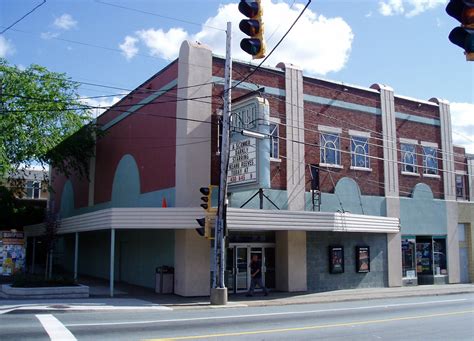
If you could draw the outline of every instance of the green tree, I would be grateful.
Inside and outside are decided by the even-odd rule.
[[[89,106],[81,102],[78,93],[78,83],[71,81],[65,74],[48,71],[44,66],[32,65],[25,69],[21,69],[8,63],[5,59],[0,59],[0,178],[13,173],[18,173],[34,164],[43,166],[52,165],[67,176],[73,172],[83,176],[87,176],[89,158],[93,155],[93,148],[97,127],[90,123],[92,118]]]

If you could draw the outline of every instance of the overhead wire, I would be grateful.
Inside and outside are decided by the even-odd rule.
[[[0,33],[0,35],[4,34],[5,32],[9,30],[18,23],[38,9],[40,7],[46,3],[46,0],[43,0],[42,3],[39,4],[22,16],[17,20],[10,25],[3,29]]]

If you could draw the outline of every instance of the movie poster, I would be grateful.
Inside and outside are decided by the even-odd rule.
[[[329,267],[330,273],[334,274],[339,273],[343,273],[344,271],[344,254],[343,247],[337,246],[332,246],[330,247],[329,248]]]
[[[23,232],[7,231],[3,231],[1,234],[0,261],[1,268],[0,273],[5,276],[9,276],[19,271],[23,271],[25,267],[25,262],[26,254],[24,234]]]
[[[363,246],[365,247],[356,247],[356,271],[360,273],[363,273],[370,272],[370,250],[368,246]]]

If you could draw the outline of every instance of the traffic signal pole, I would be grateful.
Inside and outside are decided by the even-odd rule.
[[[229,161],[230,131],[231,97],[232,68],[231,49],[231,38],[232,33],[231,28],[231,22],[227,22],[226,37],[226,55],[224,77],[224,105],[222,119],[222,139],[220,155],[220,179],[219,186],[218,213],[215,228],[215,236],[214,249],[215,263],[218,267],[217,275],[215,271],[213,276],[217,277],[217,286],[215,278],[213,280],[213,288],[211,288],[211,304],[219,305],[223,305],[227,304],[227,298],[228,294],[225,285],[225,235],[224,228],[226,223],[225,218],[226,216],[225,211],[227,207],[226,203],[227,195],[227,173]]]

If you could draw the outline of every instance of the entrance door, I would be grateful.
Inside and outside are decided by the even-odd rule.
[[[226,285],[230,292],[238,293],[248,291],[250,286],[251,276],[249,265],[253,256],[256,255],[262,263],[262,279],[265,286],[269,289],[275,288],[275,249],[274,245],[267,246],[262,244],[258,245],[254,244],[255,245],[231,245],[227,250],[226,263]],[[258,288],[255,290],[258,291],[262,289]]]
[[[248,255],[248,247],[243,247],[237,246],[235,249],[235,288],[235,292],[240,292],[247,291],[249,287],[250,275],[248,266],[249,262]]]

